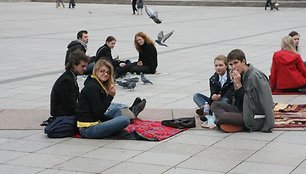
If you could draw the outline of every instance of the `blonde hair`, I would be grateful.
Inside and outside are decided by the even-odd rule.
[[[228,66],[228,61],[226,56],[222,55],[218,55],[214,60],[215,63],[216,60],[220,60],[223,61],[226,66]]]
[[[137,43],[136,38],[139,37],[143,38],[144,40],[147,44],[151,44],[154,45],[154,41],[148,37],[145,33],[141,32],[139,32],[135,34],[134,41],[135,48],[136,48],[139,53],[141,49],[141,48],[139,44]]]
[[[296,51],[293,38],[290,36],[286,36],[282,39],[281,44],[281,46],[282,50],[286,50],[296,53],[298,52]]]
[[[95,79],[97,79],[101,86],[106,92],[108,95],[109,93],[109,91],[114,83],[114,69],[111,63],[110,64],[107,60],[101,59],[99,60],[95,63],[95,65],[93,69],[93,75]],[[107,81],[103,82],[102,82],[97,78],[97,74],[103,66],[106,66],[109,70],[109,77]]]

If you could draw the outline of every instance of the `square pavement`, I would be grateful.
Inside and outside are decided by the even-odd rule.
[[[78,4],[75,9],[55,8],[55,3],[2,2],[0,8],[0,44],[1,48],[0,77],[0,120],[3,120],[0,131],[0,173],[21,174],[82,174],[97,173],[106,174],[110,173],[181,174],[212,174],[233,173],[251,174],[255,173],[304,174],[306,170],[306,133],[303,128],[298,131],[278,130],[269,134],[256,132],[228,134],[217,130],[199,129],[191,129],[168,139],[158,142],[111,140],[94,140],[67,138],[59,139],[48,139],[39,126],[25,126],[21,123],[30,125],[48,117],[50,90],[55,80],[64,70],[64,58],[67,44],[76,38],[77,30],[86,29],[89,33],[88,55],[94,55],[99,46],[103,44],[108,34],[117,37],[117,43],[113,51],[113,56],[119,55],[121,59],[137,60],[137,53],[133,45],[133,38],[136,32],[143,31],[154,40],[161,29],[166,33],[174,29],[174,33],[167,41],[168,47],[156,46],[158,51],[158,71],[161,75],[147,75],[154,85],[143,85],[139,82],[134,91],[125,90],[118,86],[115,102],[130,104],[137,95],[147,99],[147,109],[142,116],[152,113],[153,118],[160,120],[170,118],[162,114],[172,117],[185,116],[195,116],[193,111],[196,107],[191,98],[196,91],[209,95],[208,79],[213,72],[213,58],[220,54],[226,55],[231,49],[240,48],[245,52],[248,61],[268,75],[270,69],[273,52],[280,50],[280,40],[294,29],[301,34],[300,48],[302,57],[306,57],[306,14],[304,8],[283,8],[278,11],[265,11],[264,8],[228,7],[152,6],[162,20],[162,24],[157,25],[145,15],[132,15],[130,5]],[[306,103],[306,95],[273,96],[275,102],[288,103]],[[14,128],[8,124],[12,121],[16,123]],[[85,79],[79,78],[80,87]]]

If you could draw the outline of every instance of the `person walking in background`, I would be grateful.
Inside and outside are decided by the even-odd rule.
[[[134,12],[137,12],[137,10],[136,6],[137,0],[131,0],[132,4],[132,7],[133,15],[137,14]]]
[[[76,112],[78,99],[79,95],[79,89],[76,76],[81,75],[85,72],[87,65],[89,61],[89,57],[85,55],[85,53],[80,50],[77,50],[70,54],[70,58],[65,67],[66,71],[57,79],[52,88],[50,98],[50,113],[51,117],[50,117],[40,125],[46,126],[52,122],[56,117],[65,116],[76,116]]]
[[[268,6],[269,8],[270,6],[270,10],[273,10],[272,0],[266,0],[265,9],[266,11]]]
[[[242,50],[238,49],[234,49],[227,56],[230,68],[231,68],[230,76],[233,82],[235,91],[234,94],[235,103],[233,105],[218,101],[214,101],[211,106],[211,111],[215,114],[216,118],[216,123],[220,129],[226,132],[236,132],[244,130],[253,131],[272,132],[274,125],[273,101],[271,91],[269,87],[269,81],[266,75],[262,72],[257,69],[251,64],[247,64],[246,60],[245,55]]]
[[[234,89],[232,80],[231,80],[229,71],[228,66],[228,62],[227,57],[223,55],[218,55],[214,60],[214,65],[215,73],[211,76],[209,80],[210,92],[210,97],[208,97],[200,93],[196,93],[193,97],[193,100],[196,104],[200,108],[196,110],[196,112],[199,116],[203,116],[204,115],[203,111],[203,107],[206,101],[210,106],[213,101],[222,101],[226,103],[232,103],[232,98],[234,93]]]
[[[63,8],[65,8],[63,1],[64,0],[56,0],[56,8],[58,8],[62,5]]]
[[[156,69],[158,65],[157,56],[157,51],[154,45],[154,41],[148,37],[145,33],[141,32],[139,32],[135,34],[134,40],[134,44],[136,49],[139,53],[139,55],[138,62],[130,63],[128,72],[140,74],[141,72],[145,74],[152,74],[156,73]]]
[[[282,39],[281,44],[281,50],[274,53],[272,62],[270,80],[270,86],[272,91],[283,91],[287,92],[306,91],[306,68],[301,57],[297,52],[295,43],[292,37],[287,36]]]
[[[75,1],[76,0],[70,0],[69,3],[69,8],[74,8],[76,6]]]
[[[137,13],[139,16],[139,12],[141,16],[143,13],[143,7],[144,3],[143,5],[143,0],[137,0]]]

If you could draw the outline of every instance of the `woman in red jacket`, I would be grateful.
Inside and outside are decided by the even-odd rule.
[[[272,63],[270,79],[270,86],[272,91],[298,91],[302,90],[304,91],[306,87],[306,69],[305,67],[302,59],[295,49],[294,41],[291,36],[287,36],[282,39],[281,46],[281,50],[274,53]]]

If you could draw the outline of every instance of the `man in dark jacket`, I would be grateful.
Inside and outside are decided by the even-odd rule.
[[[235,106],[219,102],[213,102],[211,110],[215,113],[216,118],[216,122],[223,131],[228,132],[236,132],[245,129],[249,131],[254,131],[271,132],[274,126],[275,121],[273,111],[273,100],[269,84],[269,80],[265,74],[257,69],[251,64],[247,64],[245,56],[243,52],[239,49],[235,49],[230,52],[227,57],[231,68],[231,78],[234,84],[235,92],[234,96],[235,100]]]
[[[86,30],[82,30],[77,33],[77,40],[72,41],[68,44],[67,48],[69,49],[66,51],[65,62],[65,66],[68,63],[70,54],[76,50],[78,49],[82,51],[84,53],[86,53],[87,49],[87,44],[89,39],[88,36],[88,32]]]
[[[52,88],[51,94],[50,107],[50,113],[51,117],[50,117],[40,125],[46,126],[53,121],[55,117],[64,116],[76,116],[76,111],[79,93],[79,89],[77,81],[77,75],[82,75],[85,71],[89,61],[89,57],[85,55],[82,51],[77,50],[70,54],[70,58],[66,65],[66,71],[57,79]]]

